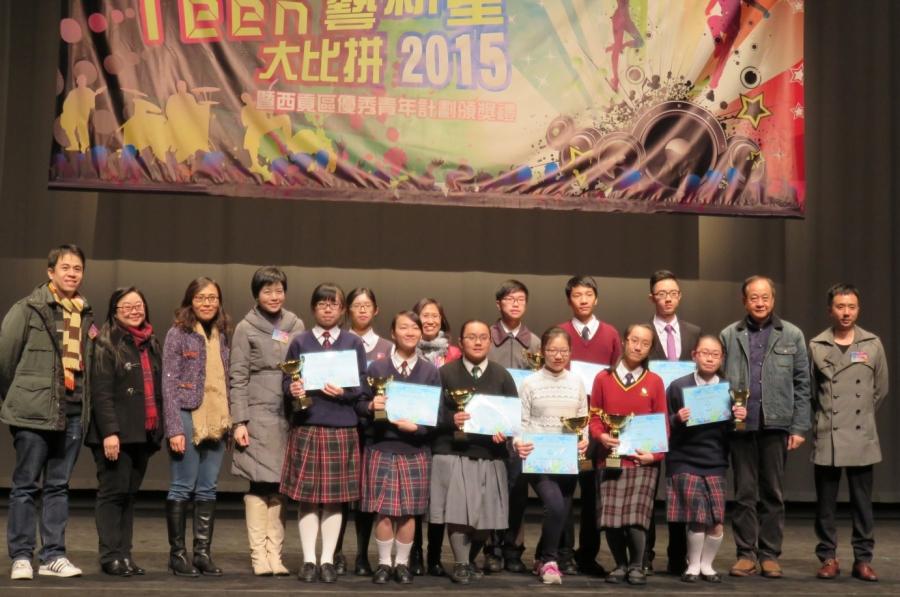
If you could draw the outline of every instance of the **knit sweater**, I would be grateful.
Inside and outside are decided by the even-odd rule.
[[[520,394],[522,405],[522,428],[524,433],[559,433],[565,431],[560,418],[584,416],[588,415],[588,406],[587,397],[580,379],[566,370],[556,374],[544,368],[524,380]]]
[[[678,417],[677,412],[684,407],[684,390],[696,386],[693,372],[672,382],[667,391],[670,427],[669,451],[666,457],[666,475],[670,476],[681,473],[688,473],[705,476],[710,475],[724,476],[728,468],[729,432],[733,423],[727,421],[687,427]]]
[[[616,364],[621,356],[621,339],[618,332],[613,326],[601,321],[596,332],[589,340],[585,341],[577,331],[570,320],[558,326],[569,334],[572,342],[572,352],[571,359],[581,361],[612,366]]]

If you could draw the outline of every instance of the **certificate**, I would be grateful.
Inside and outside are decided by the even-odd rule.
[[[521,403],[518,397],[510,397],[481,394],[475,394],[466,406],[465,411],[472,417],[465,421],[463,429],[465,433],[488,435],[494,435],[499,432],[508,437],[519,436],[521,432]]]
[[[441,395],[441,386],[434,386],[396,381],[392,381],[385,388],[386,401],[385,407],[388,418],[391,422],[406,420],[419,425],[435,427],[436,425]]]
[[[521,395],[522,385],[523,381],[535,373],[534,371],[523,369],[519,369],[511,368],[507,370],[512,377],[516,385],[517,390]]]
[[[303,353],[304,363],[302,373],[303,383],[305,391],[320,390],[327,384],[347,388],[360,386],[360,375],[358,367],[357,354],[355,350],[338,351],[328,350],[327,351]]]
[[[570,361],[570,371],[581,379],[583,384],[584,389],[587,395],[590,395],[596,375],[610,366],[607,365],[575,360]]]
[[[651,360],[649,363],[649,369],[658,375],[662,378],[665,389],[668,389],[671,382],[681,377],[694,373],[696,370],[696,364],[692,361]]]
[[[690,410],[691,414],[685,425],[692,426],[715,422],[732,420],[732,402],[729,390],[730,386],[728,382],[686,388],[683,390],[684,406]]]
[[[533,443],[534,449],[523,462],[523,473],[554,474],[578,474],[578,459],[577,444],[580,436],[570,433],[559,433],[555,434],[526,434],[521,437],[521,441]]]
[[[666,422],[666,414],[654,413],[655,414],[637,415],[632,417],[620,434],[620,445],[618,451],[619,455],[636,455],[637,450],[654,453],[668,452],[668,442]]]

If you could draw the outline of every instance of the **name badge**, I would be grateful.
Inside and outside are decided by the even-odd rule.
[[[855,351],[851,353],[851,363],[864,363],[868,362],[868,358],[869,358],[867,353],[863,351]]]
[[[277,329],[275,329],[272,335],[272,339],[273,339],[281,343],[287,344],[290,338],[288,332]]]
[[[89,329],[88,331],[88,335],[91,340],[95,339],[98,335],[99,331],[96,325],[92,324]]]

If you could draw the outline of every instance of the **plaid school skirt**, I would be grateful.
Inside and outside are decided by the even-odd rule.
[[[628,526],[639,526],[647,530],[651,521],[660,465],[655,465],[616,469],[604,468],[597,471],[598,522],[599,528],[620,528]]]
[[[344,503],[359,500],[359,444],[356,427],[336,428],[317,426],[298,426],[291,429],[281,479],[280,492],[294,500],[309,503]]]
[[[399,454],[380,451],[372,447],[367,447],[363,459],[362,498],[360,510],[364,512],[372,512],[388,516],[408,516],[427,513],[429,503],[431,455],[425,451],[414,454]]]
[[[704,476],[687,473],[680,473],[667,478],[667,521],[672,522],[697,523],[707,526],[724,523],[725,510],[725,477],[716,475]]]

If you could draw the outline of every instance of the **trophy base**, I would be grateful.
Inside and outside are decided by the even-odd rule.
[[[588,459],[579,460],[578,468],[579,472],[586,472],[594,470],[594,466],[592,461]]]
[[[454,441],[460,442],[468,440],[467,439],[467,433],[463,431],[457,429],[454,433]]]
[[[304,411],[310,408],[313,404],[312,399],[306,396],[302,398],[296,399],[293,401],[294,411]]]
[[[377,422],[387,422],[388,418],[387,414],[385,410],[374,410],[373,420]]]
[[[746,423],[742,421],[740,421],[735,423],[734,427],[735,431],[745,431],[746,429]]]
[[[606,457],[605,464],[607,468],[621,468],[621,457],[615,456],[617,457]]]

